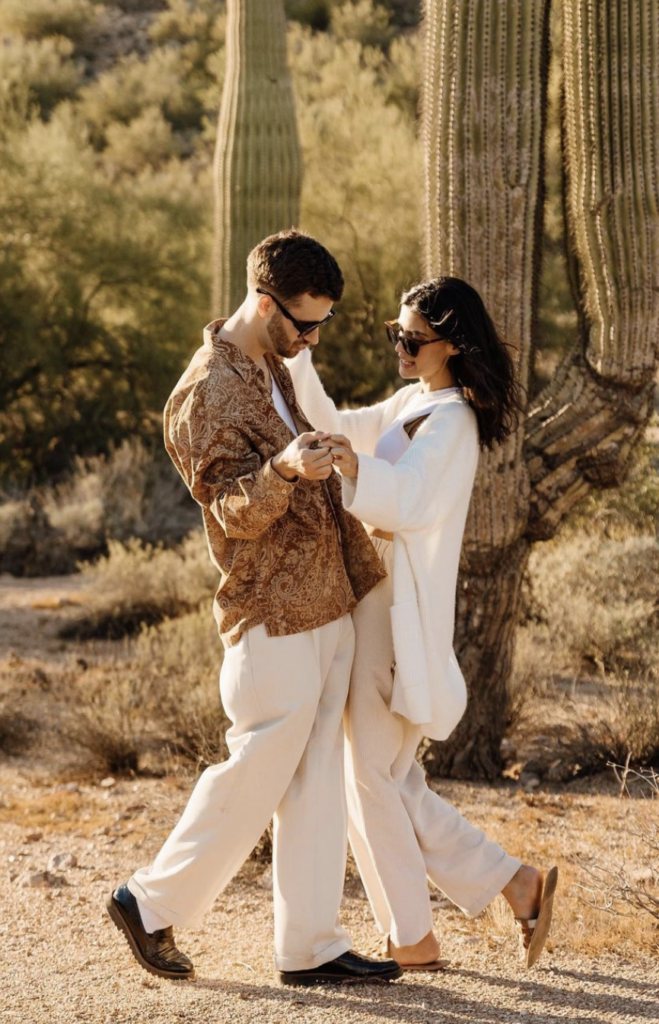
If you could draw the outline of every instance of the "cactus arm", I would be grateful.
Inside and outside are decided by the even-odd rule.
[[[634,0],[593,4],[583,0],[563,0],[564,34],[565,117],[563,125],[567,183],[567,217],[572,253],[579,275],[583,335],[580,345],[567,357],[559,373],[534,404],[526,428],[526,459],[532,487],[529,537],[549,537],[575,502],[593,486],[611,486],[620,482],[652,411],[655,375],[659,359],[659,25],[655,4]]]

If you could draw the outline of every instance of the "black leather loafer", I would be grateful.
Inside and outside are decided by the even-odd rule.
[[[154,975],[174,980],[194,980],[195,974],[193,963],[175,946],[172,926],[149,934],[144,929],[139,912],[137,901],[126,885],[122,884],[107,898],[106,905],[109,914],[116,927],[124,934],[136,960],[145,970]]]
[[[316,968],[296,971],[278,971],[277,976],[280,985],[305,985],[377,982],[390,982],[403,976],[403,970],[395,960],[377,960],[350,950],[333,960]]]

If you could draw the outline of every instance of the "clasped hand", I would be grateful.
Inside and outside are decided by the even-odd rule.
[[[331,475],[333,465],[344,475],[353,477],[357,475],[358,461],[348,439],[342,435],[333,435],[326,432],[316,431],[301,434],[290,443],[287,448],[272,459],[272,466],[283,478],[290,481],[298,477],[310,480],[325,480]]]

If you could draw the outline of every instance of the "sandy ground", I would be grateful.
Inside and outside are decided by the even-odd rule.
[[[450,968],[440,975],[410,975],[390,986],[354,986],[317,990],[281,989],[275,985],[272,967],[272,901],[267,864],[250,862],[217,902],[202,931],[179,933],[179,944],[196,962],[198,981],[179,984],[156,979],[140,970],[104,911],[104,899],[111,887],[151,857],[185,799],[190,781],[181,779],[117,780],[113,786],[85,783],[44,784],[16,762],[4,766],[0,775],[4,815],[0,843],[2,874],[0,929],[4,966],[2,1019],[34,1024],[81,1021],[97,1024],[136,1024],[140,1022],[253,1022],[284,1024],[288,1021],[427,1022],[486,1024],[507,1021],[547,1024],[558,1019],[612,1024],[659,1021],[659,961],[655,954],[580,956],[554,942],[532,973],[521,970],[512,935],[483,918],[470,923],[437,896],[435,915]],[[359,880],[350,873],[341,914],[359,950],[371,949],[377,937]],[[35,878],[58,853],[75,858],[77,864],[53,869],[46,880]],[[451,796],[468,800],[473,788],[453,784]],[[497,790],[496,811],[510,798]],[[563,889],[562,901],[575,898]]]
[[[601,1024],[659,1022],[659,960],[656,928],[646,921],[614,918],[582,905],[583,863],[629,858],[641,869],[645,853],[630,841],[627,812],[609,782],[584,780],[527,794],[512,780],[495,787],[453,782],[438,785],[442,794],[513,853],[546,867],[555,861],[562,870],[555,924],[545,953],[532,973],[521,970],[510,917],[500,900],[474,922],[466,919],[436,891],[433,898],[436,924],[450,968],[442,974],[413,974],[390,986],[349,986],[308,990],[282,989],[275,985],[272,962],[272,898],[268,864],[251,860],[217,902],[201,931],[179,933],[179,946],[194,959],[199,979],[176,985],[141,972],[103,908],[107,893],[141,864],[148,863],[179,814],[193,783],[187,775],[109,779],[53,765],[45,749],[0,759],[0,947],[4,967],[0,1019],[35,1024],[86,1022],[100,1024],[260,1022],[264,1024],[337,1021],[376,1024],[394,1021],[487,1024],[508,1021],[548,1024],[556,1020],[591,1021]],[[56,627],[84,598],[77,579],[26,581],[0,579],[0,660],[4,657],[4,678],[19,677],[22,659],[40,657],[45,668],[76,653],[56,637]],[[373,952],[378,938],[359,878],[349,867],[342,916],[358,950]],[[66,859],[58,866],[50,862],[58,854]]]

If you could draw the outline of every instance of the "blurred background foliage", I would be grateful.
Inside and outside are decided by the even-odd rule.
[[[211,164],[224,70],[225,2],[219,0],[0,0],[0,262],[0,472],[6,488],[57,479],[73,467],[75,460],[109,452],[127,438],[158,444],[162,405],[211,316],[231,311],[209,309],[211,233]],[[384,341],[382,321],[396,313],[398,294],[420,277],[423,171],[416,116],[423,59],[418,0],[287,0],[289,51],[305,165],[301,226],[320,237],[339,258],[348,284],[337,318],[324,334],[318,360],[329,388],[340,402],[368,402],[396,387],[395,362]],[[549,378],[576,325],[563,253],[558,127],[560,67],[554,60],[548,152],[546,250],[538,328],[537,384]]]

